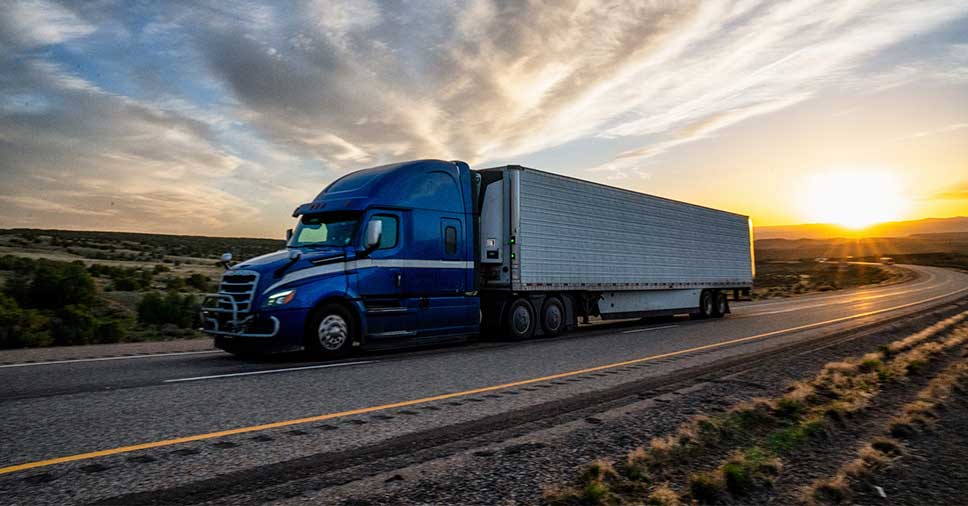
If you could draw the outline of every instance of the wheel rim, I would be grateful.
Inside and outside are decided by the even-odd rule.
[[[527,307],[523,305],[519,305],[514,308],[512,315],[512,330],[517,334],[522,335],[527,333],[531,326],[531,314]]]
[[[562,317],[561,308],[556,304],[552,304],[547,307],[545,313],[545,325],[548,331],[557,332],[561,325]]]
[[[711,296],[707,293],[703,299],[703,307],[704,313],[709,314],[713,313],[713,301]]]
[[[718,312],[722,314],[725,314],[727,309],[727,302],[725,297],[720,297],[718,301]]]
[[[323,349],[333,351],[338,350],[346,343],[349,334],[347,322],[341,316],[335,315],[327,315],[320,323],[318,330],[318,340]]]

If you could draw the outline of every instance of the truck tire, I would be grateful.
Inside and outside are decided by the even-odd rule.
[[[713,316],[717,318],[723,318],[729,311],[728,301],[726,293],[721,291],[716,291],[714,296],[715,306]]]
[[[355,336],[355,329],[354,320],[346,308],[338,304],[328,304],[315,310],[312,314],[305,341],[305,347],[307,352],[317,357],[330,359],[344,357],[351,351]]]
[[[700,296],[698,312],[693,314],[694,317],[698,319],[706,319],[711,317],[714,315],[715,307],[715,303],[714,292],[710,290],[702,290]]]
[[[530,338],[534,332],[536,320],[533,306],[526,298],[518,298],[509,305],[505,315],[505,330],[510,339],[517,341]]]
[[[541,325],[545,336],[550,337],[554,337],[560,335],[565,327],[565,309],[563,304],[559,298],[555,297],[548,297],[544,303],[541,313]]]

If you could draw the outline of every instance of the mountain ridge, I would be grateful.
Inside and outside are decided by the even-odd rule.
[[[880,223],[860,229],[854,229],[834,224],[807,224],[754,227],[754,239],[786,239],[790,240],[805,239],[829,239],[888,238],[906,237],[918,235],[935,234],[968,233],[968,217],[952,217],[950,218],[929,218],[923,219]]]

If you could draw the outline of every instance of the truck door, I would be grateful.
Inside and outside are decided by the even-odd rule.
[[[466,270],[473,267],[473,262],[468,261],[468,252],[472,250],[466,239],[462,220],[457,218],[441,218],[439,241],[437,245],[437,260],[433,280],[431,293],[422,303],[419,320],[421,333],[418,342],[438,341],[448,336],[457,336],[474,331],[478,322],[478,299],[465,296],[467,275]]]
[[[361,230],[365,230],[368,221],[377,220],[382,221],[382,233],[380,245],[363,258],[357,261],[357,291],[364,302],[367,333],[365,339],[368,345],[377,346],[389,346],[413,344],[415,340],[417,303],[412,299],[404,296],[402,285],[403,271],[400,256],[406,248],[404,229],[404,217],[400,212],[375,210],[368,213],[361,226]]]

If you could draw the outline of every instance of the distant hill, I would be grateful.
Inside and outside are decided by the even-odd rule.
[[[883,238],[885,237],[853,239],[849,238],[817,239],[756,239],[755,244],[755,252],[757,261],[786,260],[818,258],[845,258],[849,256],[859,259],[863,258],[868,259],[883,256],[892,256],[928,254],[953,254],[964,255],[968,254],[968,232],[959,233],[919,234],[906,237]]]
[[[22,250],[42,250],[61,251],[87,258],[103,260],[160,260],[165,257],[177,256],[215,259],[225,252],[231,252],[238,259],[246,259],[284,248],[285,242],[279,239],[211,237],[119,232],[27,229],[0,229],[0,247],[10,247]]]
[[[756,239],[822,239],[845,238],[898,238],[924,234],[949,234],[968,233],[968,217],[956,217],[952,218],[934,218],[910,221],[889,222],[875,225],[864,229],[856,230],[833,224],[809,224],[781,226],[754,227],[754,235]]]

